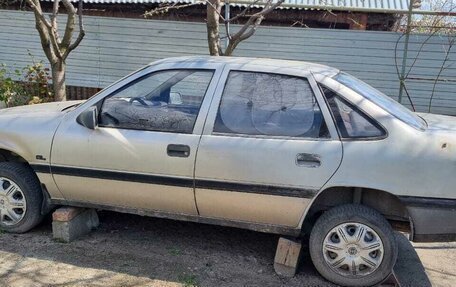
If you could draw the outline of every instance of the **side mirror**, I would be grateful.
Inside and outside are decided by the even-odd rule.
[[[180,105],[183,104],[182,95],[180,93],[176,92],[170,92],[169,102],[168,104]]]
[[[97,108],[96,106],[92,106],[83,112],[77,117],[76,121],[81,125],[89,129],[95,129],[95,128],[98,124],[98,113]]]

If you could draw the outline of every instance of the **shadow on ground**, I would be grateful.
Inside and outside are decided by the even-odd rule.
[[[230,228],[152,218],[109,212],[100,212],[101,225],[98,230],[73,243],[67,244],[52,241],[51,225],[49,220],[30,233],[18,235],[0,234],[0,286],[7,286],[177,286],[181,285],[220,286],[333,286],[318,275],[311,262],[307,251],[304,252],[299,274],[294,278],[282,278],[275,274],[273,268],[273,260],[278,237],[274,235],[265,234]],[[400,249],[396,272],[403,286],[432,286],[414,248],[404,236],[397,234]]]

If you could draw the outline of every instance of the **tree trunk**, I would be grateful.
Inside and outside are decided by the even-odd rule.
[[[209,51],[210,55],[215,56],[220,56],[220,43],[219,24],[219,20],[220,16],[219,16],[221,4],[220,6],[220,0],[207,0],[211,4],[207,4],[207,34]]]
[[[66,65],[64,61],[59,60],[51,65],[52,74],[52,78],[54,97],[55,101],[66,101],[66,85],[65,81]]]
[[[228,47],[225,50],[225,51],[224,55],[227,56],[232,56],[233,53],[235,49],[239,43],[240,42],[236,39],[232,39],[229,43]]]

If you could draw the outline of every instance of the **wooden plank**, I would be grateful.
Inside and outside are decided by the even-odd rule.
[[[280,237],[278,243],[275,257],[274,262],[274,269],[277,274],[288,277],[293,277],[297,272],[302,246],[301,242],[299,240],[291,239]]]

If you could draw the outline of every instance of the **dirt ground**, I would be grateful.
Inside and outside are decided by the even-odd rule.
[[[126,287],[141,286],[323,286],[334,286],[319,276],[310,262],[308,254],[304,251],[301,268],[298,275],[293,279],[282,278],[275,274],[272,266],[278,236],[230,228],[158,219],[108,212],[100,212],[101,225],[99,229],[75,242],[67,244],[57,242],[52,239],[51,224],[48,220],[30,233],[18,235],[0,233],[0,286],[22,286],[26,287],[43,286],[122,286]],[[403,235],[397,234],[400,248],[399,257],[395,270],[403,286],[456,286],[456,243],[422,244],[411,245]]]

